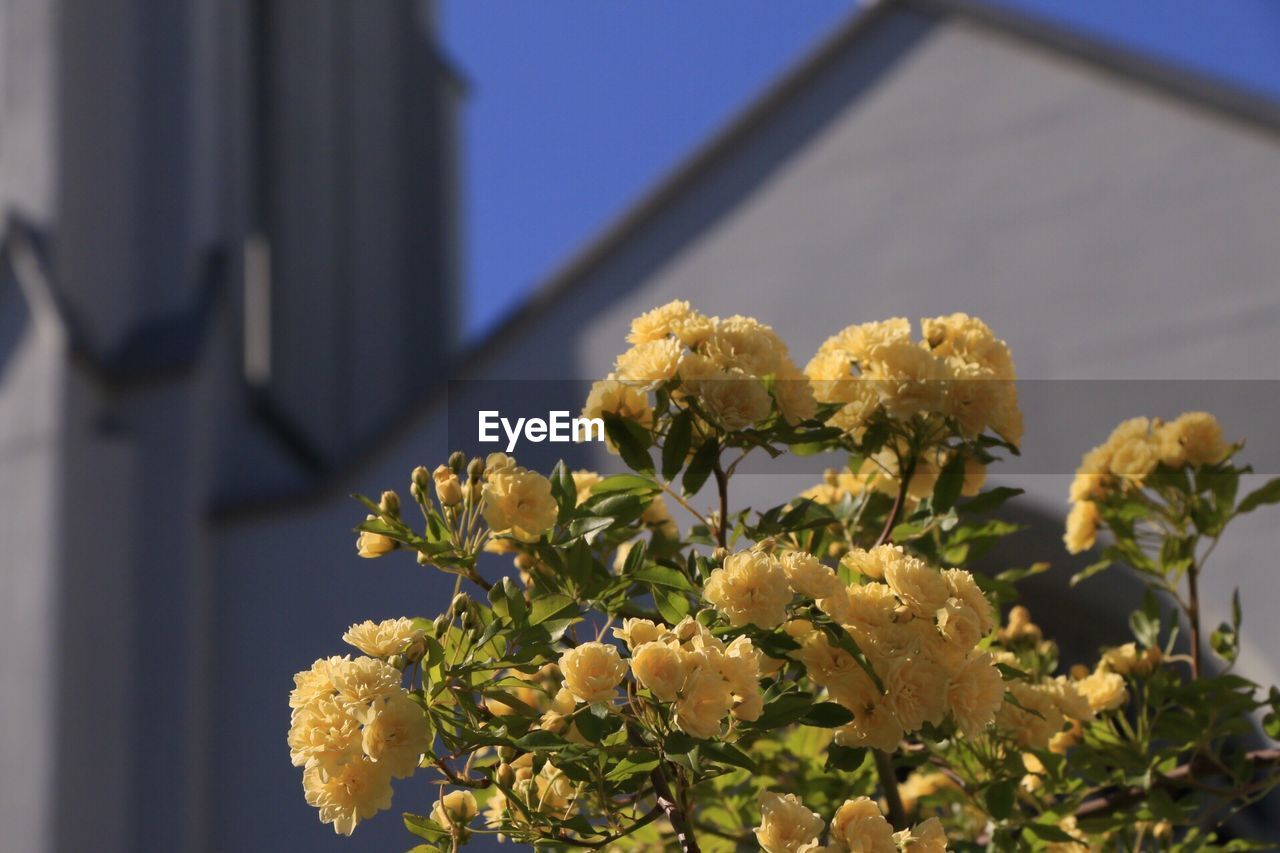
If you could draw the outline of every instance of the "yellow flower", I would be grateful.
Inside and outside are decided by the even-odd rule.
[[[635,421],[647,428],[652,425],[653,414],[648,395],[644,388],[634,383],[625,382],[615,378],[610,378],[593,383],[582,411],[582,416],[586,418],[599,418],[606,414],[614,414],[626,419]]]
[[[1124,706],[1129,698],[1124,679],[1121,675],[1112,672],[1098,671],[1074,683],[1079,692],[1084,695],[1093,710],[1099,712],[1114,710]]]
[[[930,619],[945,604],[949,594],[948,586],[941,574],[919,559],[901,552],[886,565],[884,578],[892,590],[917,617]]]
[[[944,853],[947,849],[947,840],[945,832],[940,821],[935,816],[915,826],[903,840],[902,849],[911,853]]]
[[[632,672],[638,683],[650,690],[660,701],[669,702],[674,701],[685,681],[686,673],[682,655],[679,649],[663,642],[647,642],[634,649],[631,664]]]
[[[334,765],[359,754],[361,733],[359,722],[347,706],[329,695],[314,699],[306,705],[294,710],[291,716],[291,726],[287,738],[293,766]]]
[[[1022,748],[1041,749],[1048,745],[1050,739],[1064,727],[1066,721],[1058,706],[1057,690],[1052,686],[1015,681],[1008,684],[1008,689],[1017,701],[1018,705],[1008,702],[1002,704],[996,714],[997,725],[1012,735]]]
[[[675,722],[681,730],[697,738],[707,739],[719,735],[723,721],[732,708],[733,698],[728,681],[711,665],[693,667],[676,702]]]
[[[901,546],[889,545],[885,544],[874,548],[869,551],[858,548],[851,549],[841,560],[841,565],[850,570],[856,572],[874,580],[884,580],[886,566],[902,558],[904,552]]]
[[[699,348],[701,352],[723,370],[737,369],[758,377],[775,374],[787,357],[787,348],[772,328],[750,317],[733,316],[723,320],[718,320],[714,331]]]
[[[357,552],[360,557],[372,559],[383,556],[397,547],[397,542],[389,537],[382,534],[366,531],[362,531],[357,538]],[[375,516],[369,515],[366,520],[375,520]]]
[[[1074,554],[1081,553],[1093,547],[1096,542],[1096,535],[1101,519],[1097,506],[1094,502],[1085,500],[1075,503],[1068,515],[1063,539],[1068,552]]]
[[[432,474],[434,484],[437,497],[441,505],[447,507],[455,506],[463,501],[462,489],[459,479],[456,473],[446,465],[439,465]]]
[[[613,628],[612,633],[615,638],[623,640],[629,648],[633,651],[642,645],[658,641],[672,635],[669,629],[650,620],[634,618],[625,618],[621,628]]]
[[[390,807],[392,795],[389,770],[385,765],[358,758],[334,765],[315,765],[306,769],[302,780],[307,803],[319,809],[321,822],[333,824],[336,833],[350,836],[360,821],[369,819],[378,812]]]
[[[295,687],[289,698],[289,707],[295,709],[306,706],[316,699],[323,697],[332,697],[335,692],[330,676],[333,668],[341,665],[346,659],[337,656],[324,659],[317,659],[309,670],[297,673],[294,677]]]
[[[550,482],[540,474],[520,468],[505,468],[492,474],[485,483],[483,491],[484,501],[483,515],[490,528],[496,533],[508,533],[520,541],[534,542],[553,526],[558,514],[558,507],[552,494]]]
[[[386,764],[390,774],[397,778],[408,778],[417,769],[420,756],[430,748],[430,726],[423,710],[404,692],[393,694],[375,703],[362,735],[362,750],[374,761]]]
[[[762,792],[759,798],[762,817],[760,825],[754,831],[761,848],[768,853],[813,853],[820,848],[819,837],[825,828],[825,823],[817,813],[811,811],[793,794],[782,795],[771,792]]]
[[[560,657],[559,666],[564,676],[565,685],[579,700],[590,703],[605,702],[613,699],[617,687],[626,673],[627,666],[621,659],[615,647],[598,642],[587,642],[566,652]]]
[[[898,847],[893,836],[893,829],[883,816],[878,806],[866,796],[845,801],[832,818],[830,838],[832,846],[840,845],[837,849],[865,853],[897,853]]]
[[[951,596],[959,599],[976,614],[979,621],[980,634],[985,637],[995,626],[993,609],[990,602],[977,584],[970,572],[955,568],[942,570],[942,575]]]
[[[1172,467],[1179,467],[1188,462],[1193,465],[1215,464],[1223,460],[1229,451],[1229,447],[1224,439],[1222,428],[1213,415],[1205,412],[1189,412],[1181,415],[1172,422],[1165,424],[1157,430],[1161,461]]]
[[[616,370],[618,378],[648,385],[654,385],[675,377],[681,358],[682,348],[678,342],[669,338],[639,343],[617,357]]]
[[[1111,457],[1110,470],[1112,474],[1138,484],[1155,468],[1159,461],[1156,445],[1146,436],[1129,439],[1117,447]]]
[[[891,664],[883,679],[889,701],[895,715],[907,732],[917,731],[925,723],[940,724],[946,712],[945,695],[947,681],[945,672],[938,665],[924,658],[899,658]]]
[[[779,560],[793,591],[807,598],[822,599],[837,595],[843,591],[844,586],[833,570],[823,564],[811,554],[800,551],[789,551],[782,554]]]
[[[891,418],[906,420],[918,413],[943,412],[948,379],[951,375],[944,362],[918,346],[904,342],[881,345],[872,350],[864,375],[869,378],[881,404]]]
[[[697,381],[689,390],[697,396],[700,404],[722,428],[731,431],[744,429],[768,417],[772,406],[771,399],[762,381],[755,376],[736,369],[732,369]]]
[[[455,828],[460,829],[466,826],[476,816],[478,809],[476,798],[473,793],[467,790],[455,790],[441,796],[434,805],[431,814],[431,819],[446,829]]]
[[[950,597],[937,612],[937,625],[942,637],[962,653],[972,649],[984,636],[979,615],[958,598]]]
[[[660,340],[673,335],[686,346],[695,347],[709,336],[714,328],[714,321],[690,307],[690,302],[682,300],[675,300],[643,314],[632,321],[630,332],[627,337],[628,343],[637,344]]]
[[[723,566],[712,572],[705,585],[704,597],[736,627],[752,624],[762,628],[771,629],[780,625],[786,620],[786,608],[792,597],[786,574],[777,561],[769,554],[755,550],[738,552],[726,558]]]
[[[357,717],[362,717],[370,703],[400,690],[401,672],[380,660],[368,657],[358,657],[353,660],[342,658],[331,670],[331,679],[338,701],[352,708]]]
[[[812,419],[816,413],[817,403],[812,386],[807,376],[794,365],[788,357],[780,368],[773,384],[773,395],[779,411],[788,423],[794,425],[802,421]]]
[[[367,655],[382,658],[404,652],[406,648],[412,644],[421,642],[425,636],[425,630],[414,626],[412,620],[403,617],[375,623],[369,620],[359,624],[353,624],[342,637],[345,642]]]
[[[826,340],[818,352],[842,352],[855,361],[866,361],[875,348],[888,344],[909,342],[911,332],[910,321],[900,316],[883,321],[877,321],[849,326]]]
[[[1141,676],[1149,675],[1162,661],[1162,653],[1159,647],[1151,647],[1142,652],[1138,650],[1135,643],[1131,642],[1114,648],[1108,649],[1103,653],[1102,666],[1121,675],[1135,674]]]
[[[977,737],[990,725],[1003,701],[1004,693],[1003,680],[990,655],[983,652],[970,658],[951,678],[946,689],[946,703],[957,726],[968,737]]]

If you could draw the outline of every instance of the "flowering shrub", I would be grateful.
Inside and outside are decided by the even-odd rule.
[[[710,318],[676,301],[637,318],[612,374],[592,388],[583,414],[604,419],[609,443],[631,472],[607,477],[559,465],[545,477],[500,454],[414,470],[409,491],[423,521],[412,523],[394,492],[385,492],[359,527],[358,553],[372,559],[400,550],[456,578],[451,607],[439,616],[355,624],[343,637],[360,655],[322,659],[295,677],[289,745],[309,803],[342,834],[392,805],[392,780],[424,772],[440,782],[435,806],[412,803],[402,819],[424,849],[456,849],[478,832],[553,848],[760,849],[772,852],[975,849],[1081,850],[1099,848],[1244,849],[1215,835],[1222,819],[1276,786],[1276,750],[1243,752],[1237,743],[1258,711],[1270,736],[1280,736],[1280,697],[1233,673],[1241,613],[1212,633],[1213,667],[1202,660],[1197,577],[1231,519],[1280,498],[1280,479],[1237,500],[1242,469],[1212,416],[1193,412],[1168,423],[1135,418],[1086,455],[1074,485],[1065,543],[1072,552],[1087,550],[1106,532],[1101,558],[1072,583],[1120,562],[1139,572],[1152,590],[1131,619],[1135,642],[1102,651],[1096,665],[1059,673],[1057,648],[1016,601],[1018,581],[1047,569],[1046,562],[989,575],[966,568],[1016,527],[993,516],[1016,489],[982,489],[987,466],[1017,449],[1023,429],[1010,350],[980,320],[960,314],[923,321],[918,342],[905,319],[852,326],[829,339],[801,372],[772,328],[746,317]],[[849,463],[788,504],[755,510],[733,505],[732,479],[746,455],[845,453]],[[492,580],[481,571],[482,554],[510,558],[514,576]],[[682,530],[666,503],[678,503],[692,523]],[[714,507],[699,508],[706,484],[714,483]],[[1190,654],[1175,643],[1185,623]]]

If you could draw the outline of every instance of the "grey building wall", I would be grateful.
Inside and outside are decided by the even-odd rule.
[[[539,380],[601,377],[622,347],[628,319],[671,298],[688,298],[707,312],[751,314],[774,324],[802,363],[824,338],[849,323],[903,314],[915,319],[960,309],[982,316],[1010,343],[1023,375],[1055,383],[1031,385],[1025,457],[1006,479],[1028,489],[1029,520],[1040,525],[1011,558],[1053,560],[1056,591],[1072,567],[1058,541],[1066,484],[1079,455],[1136,406],[1162,406],[1164,416],[1202,405],[1204,385],[1101,387],[1102,379],[1275,378],[1280,297],[1273,281],[1280,264],[1280,148],[1276,136],[969,20],[895,8],[759,122],[658,198],[650,211],[603,240],[465,367],[458,384],[322,494],[224,513],[216,535],[222,653],[215,664],[221,719],[215,751],[238,762],[215,797],[218,849],[349,849],[302,802],[297,771],[283,759],[290,675],[322,655],[341,653],[340,633],[353,620],[438,612],[452,590],[451,579],[400,557],[365,563],[354,556],[350,528],[362,515],[345,494],[401,488],[414,464],[434,464],[456,445],[481,450],[468,430],[478,401],[505,393],[511,412],[541,413],[558,386]],[[1260,517],[1234,529],[1205,580],[1209,621],[1218,619],[1235,583],[1249,591],[1241,669],[1266,682],[1280,675],[1266,651],[1280,642],[1280,631],[1261,609],[1280,595],[1267,553],[1275,547],[1274,522]],[[1119,641],[1131,588],[1100,583],[1054,599],[1086,638]],[[814,469],[755,467],[740,479],[743,503],[780,502],[814,481]],[[357,831],[368,847],[404,840],[393,815]],[[412,784],[398,787],[395,811],[428,809],[433,795]],[[542,467],[563,447],[526,446],[521,459]],[[1233,433],[1257,424],[1235,409],[1225,417]],[[616,469],[616,460],[570,452],[575,461]]]

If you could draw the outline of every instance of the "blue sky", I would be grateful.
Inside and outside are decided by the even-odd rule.
[[[858,8],[851,0],[440,0],[440,41],[472,85],[462,121],[463,214],[467,331],[474,335],[499,319],[689,153]],[[1280,98],[1280,0],[997,0],[1142,52]]]

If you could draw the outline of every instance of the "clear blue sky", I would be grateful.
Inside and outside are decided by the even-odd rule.
[[[440,40],[473,85],[462,119],[462,188],[467,330],[473,334],[493,324],[720,126],[857,9],[849,0],[440,0]],[[1132,48],[1280,98],[1280,0],[997,0]]]

